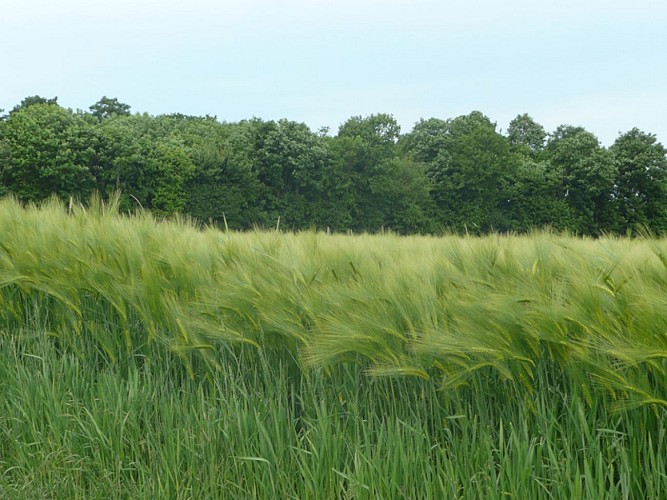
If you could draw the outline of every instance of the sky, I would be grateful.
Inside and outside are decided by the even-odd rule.
[[[622,133],[636,127],[653,134],[667,147],[667,3],[663,0],[460,0],[110,0],[0,0],[0,108],[11,109],[27,96],[57,97],[61,106],[86,110],[103,96],[114,97],[131,106],[133,112],[211,115],[228,122],[257,117],[268,120],[284,118],[307,123],[313,131],[327,126],[333,135],[350,116],[391,113],[407,133],[420,118],[452,118],[478,109],[504,130],[515,116],[527,112],[550,132],[562,124],[581,126],[594,133],[606,147]]]

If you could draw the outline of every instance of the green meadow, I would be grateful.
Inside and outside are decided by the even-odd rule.
[[[240,233],[195,225],[183,219],[158,220],[148,214],[120,215],[115,205],[93,200],[88,208],[53,201],[37,207],[0,199],[0,497],[5,498],[568,498],[666,498],[667,487],[667,239],[582,238],[539,231],[529,235],[449,236],[346,235],[306,232],[257,231]]]

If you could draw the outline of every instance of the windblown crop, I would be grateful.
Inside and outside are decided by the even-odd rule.
[[[303,367],[327,367],[343,362],[357,362],[372,375],[437,377],[448,390],[470,383],[479,371],[531,392],[540,368],[579,381],[587,394],[603,388],[615,403],[667,405],[667,241],[613,239],[586,240],[543,234],[473,238],[450,237],[340,236],[262,232],[228,234],[212,229],[200,231],[185,222],[156,223],[150,216],[125,218],[102,206],[68,211],[56,204],[24,210],[10,200],[0,206],[0,328],[8,332],[40,325],[64,346],[78,350],[91,343],[113,362],[147,352],[153,343],[179,356],[190,370],[195,358],[203,360],[212,377],[220,367],[220,348],[246,344],[261,350],[288,352]]]
[[[367,401],[370,413],[377,403],[360,396],[358,386],[383,387],[381,412],[395,412],[435,428],[417,432],[426,437],[419,450],[438,445],[427,438],[444,430],[449,418],[472,418],[488,404],[515,404],[508,412],[519,421],[527,415],[555,424],[561,417],[549,405],[571,412],[569,437],[575,441],[579,411],[605,423],[589,430],[593,434],[608,425],[621,435],[618,418],[629,418],[633,429],[648,425],[636,415],[651,419],[656,427],[641,436],[647,452],[655,454],[656,439],[664,438],[667,397],[667,240],[582,239],[545,233],[523,236],[453,237],[413,237],[266,232],[230,233],[208,228],[201,230],[184,221],[157,221],[147,214],[127,218],[97,200],[87,209],[55,203],[25,208],[8,199],[0,202],[0,336],[7,360],[15,359],[17,376],[6,361],[3,377],[20,379],[20,367],[39,351],[97,373],[125,373],[122,384],[137,383],[131,374],[186,369],[190,380],[178,378],[184,385],[217,387],[221,398],[231,397],[230,379],[255,370],[257,379],[238,393],[263,406],[247,394],[260,385],[283,387],[292,418],[313,417],[283,441],[306,451],[289,462],[317,486],[291,486],[278,475],[258,475],[255,487],[238,477],[239,494],[260,494],[256,484],[273,485],[273,493],[308,495],[327,490],[332,495],[392,492],[362,488],[350,470],[351,448],[335,449],[340,456],[314,459],[315,445],[305,446],[319,422],[336,421],[329,408],[302,394],[313,388],[357,412]],[[613,470],[606,476],[613,452],[600,447],[602,470],[581,472],[600,487],[589,492],[618,491],[620,495],[665,488],[667,477],[657,472],[653,482]],[[430,492],[474,497],[495,479],[467,489],[455,464],[426,458],[434,474],[411,485],[416,489],[445,471],[460,482],[452,490],[432,482]],[[235,459],[237,475],[282,460],[255,450]],[[519,446],[520,431],[504,435],[502,418],[492,419],[496,446]],[[542,477],[565,457],[539,457]],[[531,483],[533,476],[519,478],[523,466],[507,463],[513,475],[505,480]],[[279,439],[283,423],[276,423],[264,445]],[[555,488],[546,479],[533,490],[552,495]],[[8,436],[15,424],[7,415],[1,430]],[[354,439],[363,440],[367,427],[354,427]],[[382,456],[363,455],[370,465],[383,463]],[[6,457],[21,455],[3,440]],[[585,482],[564,491],[574,494],[591,485]],[[211,425],[182,409],[203,428]],[[339,464],[315,471],[315,463]],[[652,455],[657,470],[666,462]],[[640,466],[636,448],[630,462]],[[570,467],[591,467],[585,460]],[[5,399],[5,416],[13,403]],[[30,417],[43,419],[38,409]],[[404,428],[390,430],[400,437]],[[326,388],[342,380],[342,387]]]

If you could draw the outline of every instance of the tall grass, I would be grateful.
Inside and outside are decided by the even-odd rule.
[[[659,497],[667,494],[665,438],[667,406],[667,244],[664,240],[580,239],[545,233],[527,236],[445,237],[352,236],[270,232],[232,233],[196,228],[184,220],[158,221],[147,214],[125,217],[96,200],[87,208],[56,203],[25,207],[7,198],[0,202],[0,496],[190,498],[218,497],[345,498],[491,498],[517,494],[548,498]]]

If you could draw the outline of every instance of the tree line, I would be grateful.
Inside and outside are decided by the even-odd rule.
[[[647,230],[659,235],[667,232],[667,152],[654,135],[635,128],[618,136],[611,148],[604,148],[594,134],[581,127],[562,125],[550,134],[527,114],[518,115],[503,134],[489,118],[477,111],[456,118],[419,120],[410,132],[402,134],[397,121],[389,114],[351,117],[332,135],[325,129],[313,131],[305,124],[287,120],[267,121],[256,118],[228,124],[209,116],[131,114],[129,105],[105,96],[85,112],[62,108],[55,99],[31,95],[6,114],[0,111],[0,195],[11,193],[25,202],[38,202],[50,196],[86,200],[96,191],[104,195],[121,192],[121,210],[149,209],[158,215],[181,214],[234,229],[275,226],[279,219],[282,228],[364,232],[391,230],[402,234],[451,232],[481,234],[493,231],[523,233],[542,226],[583,235],[624,234]]]

